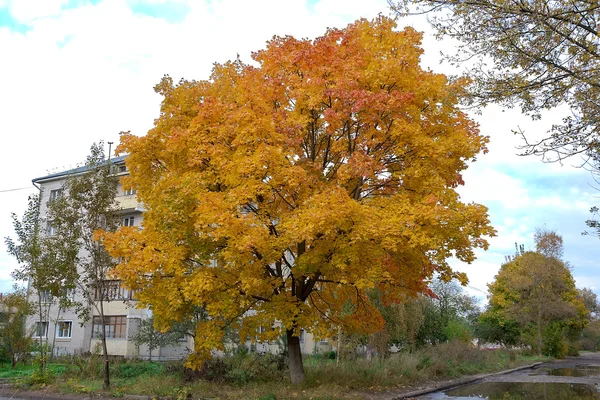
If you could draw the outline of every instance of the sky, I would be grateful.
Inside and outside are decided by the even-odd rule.
[[[327,27],[342,28],[355,20],[391,13],[386,0],[111,0],[0,0],[0,171],[0,238],[14,235],[10,214],[22,215],[27,205],[27,197],[37,191],[30,182],[34,178],[71,168],[84,160],[92,143],[100,140],[118,142],[121,130],[144,136],[158,116],[161,98],[152,89],[167,73],[176,81],[182,78],[199,80],[208,78],[213,64],[237,58],[250,62],[250,52],[263,48],[274,35],[290,35],[300,38],[314,38],[324,34]],[[564,165],[543,163],[539,158],[517,156],[522,140],[511,132],[522,128],[530,138],[543,135],[552,124],[558,121],[564,110],[552,110],[535,122],[515,109],[505,110],[493,105],[470,116],[479,123],[482,134],[490,136],[489,153],[479,157],[464,174],[465,186],[458,189],[464,201],[485,204],[498,235],[490,240],[489,251],[477,251],[478,259],[469,266],[452,260],[453,268],[466,272],[470,280],[468,291],[482,299],[506,255],[514,254],[515,242],[533,250],[533,234],[537,226],[555,230],[564,237],[565,258],[570,264],[578,287],[588,287],[600,294],[600,271],[595,267],[600,255],[599,238],[581,235],[591,207],[600,203],[598,187],[587,170],[575,167],[581,160],[568,160]],[[453,42],[435,40],[423,17],[398,20],[399,27],[410,25],[424,32],[422,66],[445,74],[461,73],[440,61],[440,51],[451,52]],[[0,292],[9,291],[12,285],[10,273],[18,265],[0,244]]]

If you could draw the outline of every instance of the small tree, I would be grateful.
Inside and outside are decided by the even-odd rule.
[[[46,237],[42,231],[41,226],[44,221],[39,215],[40,205],[40,195],[33,195],[29,197],[28,206],[20,221],[14,212],[11,216],[17,238],[16,242],[10,237],[5,238],[8,252],[17,259],[19,266],[12,274],[15,279],[28,282],[37,299],[36,305],[37,321],[34,328],[39,341],[40,355],[40,374],[44,376],[47,357],[47,347],[44,342],[49,326],[51,304],[63,281],[61,273],[55,269],[56,249],[50,245]]]
[[[32,342],[32,332],[26,326],[26,317],[35,313],[35,308],[33,303],[29,302],[26,290],[14,286],[14,291],[0,298],[0,312],[1,316],[0,325],[0,351],[11,359],[12,368],[15,367],[19,356],[27,353],[30,349]]]
[[[65,195],[49,204],[48,218],[51,220],[56,232],[53,238],[53,244],[65,258],[64,266],[68,269],[68,274],[79,291],[83,294],[85,301],[74,304],[81,319],[89,320],[90,304],[100,319],[101,332],[99,332],[104,356],[104,389],[110,388],[108,349],[106,343],[106,320],[104,312],[104,303],[111,300],[108,291],[109,272],[115,265],[115,261],[106,251],[101,243],[95,240],[95,233],[99,228],[108,231],[115,231],[119,225],[117,216],[118,206],[116,199],[118,180],[114,175],[110,164],[105,158],[102,142],[91,145],[91,152],[87,159],[84,172],[69,177],[64,184]]]
[[[600,305],[598,301],[597,295],[591,289],[587,288],[578,289],[578,296],[585,306],[585,307],[589,312],[589,319],[593,320],[598,318],[598,314],[600,311]]]
[[[133,336],[132,340],[137,346],[146,345],[149,351],[149,360],[152,361],[152,351],[157,348],[175,344],[185,336],[181,332],[173,331],[169,331],[163,332],[156,330],[153,318],[141,320],[137,333]]]

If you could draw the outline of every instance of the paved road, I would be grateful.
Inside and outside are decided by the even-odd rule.
[[[600,353],[587,353],[581,356],[541,364],[532,369],[521,370],[506,374],[487,377],[473,384],[416,397],[421,400],[462,399],[472,396],[490,399],[563,399],[600,399]]]

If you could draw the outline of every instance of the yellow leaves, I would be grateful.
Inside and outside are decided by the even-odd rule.
[[[259,326],[299,332],[301,328],[326,338],[339,325],[362,332],[380,329],[383,320],[365,293],[376,286],[392,300],[427,290],[425,282],[437,271],[444,277],[465,280],[465,276],[452,271],[445,260],[454,254],[464,261],[474,260],[473,248],[488,246],[482,236],[493,234],[484,206],[462,204],[454,189],[461,181],[461,170],[486,145],[475,124],[456,107],[462,81],[449,86],[445,77],[419,68],[421,34],[409,28],[397,32],[394,21],[380,16],[374,21],[360,20],[344,29],[333,29],[314,41],[275,37],[266,48],[252,55],[260,66],[252,67],[237,61],[215,66],[210,80],[175,84],[166,77],[156,89],[165,96],[155,127],[143,138],[124,133],[119,149],[130,154],[126,162],[132,174],[126,183],[135,188],[146,209],[143,231],[125,230],[101,236],[113,255],[123,260],[115,272],[136,289],[143,304],[150,304],[165,323],[181,318],[193,306],[204,306],[210,319],[198,327],[198,337],[207,337],[206,344],[198,344],[189,365],[199,365],[220,339],[217,333],[224,321],[240,318],[240,334],[254,337]]]

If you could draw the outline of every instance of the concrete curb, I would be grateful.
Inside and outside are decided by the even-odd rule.
[[[26,400],[96,400],[109,399],[106,397],[98,396],[91,394],[65,394],[53,392],[33,391],[23,390],[16,388],[10,384],[0,384],[0,397],[21,399]]]
[[[526,369],[530,369],[542,364],[544,362],[536,362],[536,363],[498,372],[471,376],[464,378],[442,383],[432,387],[412,391],[399,394],[391,394],[388,396],[379,398],[382,400],[397,400],[408,399],[438,391],[445,390],[469,384],[479,381],[486,378],[502,375]]]

